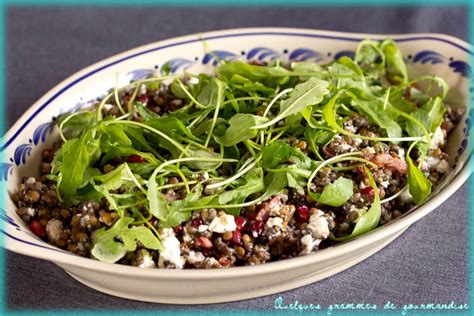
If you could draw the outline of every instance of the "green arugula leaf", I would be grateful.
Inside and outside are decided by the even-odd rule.
[[[279,166],[279,165],[288,161],[291,155],[292,151],[292,147],[288,144],[284,142],[280,141],[276,141],[262,148],[262,160],[264,168],[269,169],[273,169]]]
[[[364,90],[366,86],[363,74],[361,69],[352,61],[346,57],[341,57],[338,61],[333,63],[328,67],[329,81],[331,85],[339,89],[341,88],[345,88],[347,89],[352,88],[360,90]]]
[[[443,103],[443,101],[441,97],[436,97],[425,104],[418,110],[425,111],[431,122],[431,126],[428,126],[427,129],[432,132],[436,132],[435,131],[441,124],[443,120],[444,114],[446,111],[446,109]]]
[[[84,174],[87,168],[94,163],[97,158],[100,151],[99,141],[93,138],[93,129],[84,134],[81,138],[75,138],[64,143],[61,150],[62,162],[58,169],[62,176],[62,180],[59,184],[59,189],[66,197],[74,195],[78,189],[84,184]]]
[[[416,204],[420,204],[431,194],[431,190],[432,184],[427,178],[425,174],[416,166],[414,164],[412,160],[409,156],[409,150],[406,155],[406,159],[408,167],[407,180],[410,195],[412,196],[413,200]]]
[[[307,182],[307,176],[303,175],[302,174],[300,169],[295,165],[290,165],[286,174],[287,177],[288,187],[293,188],[297,190],[302,194],[304,194],[304,187],[306,186]]]
[[[132,142],[125,132],[122,125],[103,125],[103,124],[99,126],[99,130],[104,136],[104,140],[102,140],[102,143],[106,143],[108,145],[114,145],[128,147],[132,145]]]
[[[128,227],[135,220],[129,217],[125,217],[119,219],[111,228],[107,229],[105,227],[95,231],[93,238],[93,247],[90,254],[96,259],[104,262],[111,263],[117,262],[119,260],[128,252],[136,250],[136,241],[140,241],[144,246],[146,248],[155,250],[162,248],[158,238],[146,227],[140,226]],[[117,241],[118,238],[122,241]]]
[[[321,147],[323,147],[327,145],[332,140],[335,135],[335,133],[331,131],[329,131],[325,129],[311,129],[307,128],[304,135],[309,145],[310,150],[321,160],[325,160],[320,156],[319,149]]]
[[[391,84],[402,84],[408,82],[408,76],[406,66],[402,55],[400,51],[396,46],[392,39],[386,39],[379,45],[385,56],[386,77]]]
[[[299,113],[305,109],[309,105],[314,105],[320,103],[325,95],[329,93],[328,89],[329,85],[327,81],[315,77],[311,77],[306,81],[302,83],[295,86],[289,97],[281,102],[279,114],[277,116],[278,120],[282,119],[293,114]]]
[[[271,67],[253,65],[239,61],[233,62],[227,62],[217,67],[216,71],[219,76],[223,79],[227,81],[231,81],[234,76],[237,75],[248,79],[255,82],[259,82],[267,86],[274,87],[280,85],[283,79],[291,75],[291,71],[279,66]]]
[[[220,144],[226,146],[232,146],[237,144],[241,142],[255,137],[258,133],[257,129],[251,129],[264,119],[263,118],[250,114],[244,114],[240,113],[233,116],[229,121],[229,126],[225,133],[221,137],[215,136],[215,140]]]
[[[353,193],[353,184],[352,180],[343,177],[339,177],[336,181],[332,183],[325,186],[322,193],[316,198],[317,202],[335,207],[338,207],[343,205],[352,197]]]
[[[268,198],[283,191],[288,185],[288,181],[286,172],[270,172],[264,177],[265,189],[264,193],[262,195],[261,199],[263,200]]]
[[[374,191],[374,200],[369,210],[365,213],[358,219],[356,224],[351,234],[347,236],[336,238],[332,238],[333,240],[340,241],[344,241],[349,240],[364,234],[376,228],[380,222],[381,212],[381,206],[380,197],[378,191],[377,186],[370,171],[366,166],[364,169],[367,174],[370,183]]]
[[[245,183],[238,186],[234,189],[225,191],[220,193],[219,200],[219,204],[240,204],[244,202],[248,196],[264,190],[265,186],[263,178],[263,173],[262,169],[258,168],[249,172],[243,179]],[[240,208],[230,208],[225,211],[230,214],[236,216],[240,213]]]
[[[402,130],[398,123],[395,120],[396,116],[383,107],[383,104],[377,100],[367,101],[356,99],[354,101],[362,112],[364,114],[368,115],[370,119],[380,127],[386,131],[388,137],[402,137]]]
[[[68,139],[77,138],[84,134],[84,131],[91,129],[97,124],[95,112],[91,111],[83,111],[81,112],[64,114],[58,118],[58,125],[62,124],[63,132],[64,136]]]
[[[186,137],[192,140],[196,141],[200,141],[200,139],[194,136],[192,132],[186,127],[182,121],[173,116],[165,116],[160,118],[150,119],[143,123],[154,128],[168,135],[173,138],[182,137]]]
[[[138,102],[136,103],[135,104],[135,108],[138,114],[145,120],[147,120],[159,118],[159,115],[143,106],[144,105]]]

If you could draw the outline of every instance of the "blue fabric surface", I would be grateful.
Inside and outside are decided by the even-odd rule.
[[[315,7],[193,8],[162,8],[156,7],[138,8],[38,8],[18,7],[7,9],[7,124],[8,128],[38,98],[57,83],[76,71],[104,58],[139,45],[180,35],[226,28],[266,26],[313,28],[342,31],[384,33],[438,32],[467,39],[467,10],[463,8],[436,7],[322,8]],[[138,302],[105,295],[80,284],[52,263],[7,252],[6,269],[6,303],[10,309],[77,309],[190,310],[194,309],[235,310],[274,309],[274,299],[281,295],[285,302],[297,301],[325,305],[336,303],[369,303],[382,305],[388,301],[399,303],[468,303],[468,285],[467,274],[468,254],[467,185],[465,185],[440,207],[408,229],[400,238],[378,253],[359,264],[339,274],[317,283],[279,294],[237,302],[204,306],[179,306]]]

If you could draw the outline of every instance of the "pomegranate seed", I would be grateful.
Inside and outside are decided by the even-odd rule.
[[[201,224],[202,226],[202,222],[200,218],[196,218],[191,221],[191,226],[196,227],[194,228],[198,228]]]
[[[174,229],[175,233],[177,234],[181,234],[183,231],[184,230],[182,225],[177,225]]]
[[[213,247],[213,245],[211,241],[206,237],[201,237],[203,236],[199,237],[199,239],[198,239],[200,244],[202,248],[209,249]]]
[[[144,95],[141,95],[137,97],[137,101],[145,105],[147,105],[147,104],[149,100],[148,96]]]
[[[250,230],[252,234],[254,237],[255,238],[263,232],[263,228],[264,228],[263,222],[259,221],[254,221],[250,226]]]
[[[38,221],[34,220],[36,221],[32,221],[29,226],[30,230],[37,236],[41,238],[43,238],[45,235],[45,230],[43,226]]]
[[[135,155],[132,155],[127,158],[127,162],[132,163],[141,163],[145,162],[145,159],[141,156],[137,155],[133,154]]]
[[[231,264],[230,263],[229,259],[225,258],[226,257],[222,257],[219,259],[219,263],[223,266],[227,266]]]
[[[239,231],[243,229],[246,224],[246,219],[240,216],[236,216],[238,217],[235,217],[235,221],[237,228]]]
[[[241,245],[242,241],[241,234],[239,230],[237,230],[233,232],[233,235],[231,240],[233,245]]]
[[[360,192],[364,195],[368,196],[370,200],[373,200],[374,196],[374,191],[372,187],[370,185],[369,187],[363,188]]]
[[[309,219],[309,210],[307,206],[306,205],[302,205],[298,207],[297,212],[298,216],[302,221],[307,222]]]

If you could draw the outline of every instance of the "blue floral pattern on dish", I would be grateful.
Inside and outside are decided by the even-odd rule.
[[[54,126],[54,122],[49,122],[40,125],[37,127],[33,134],[33,141],[34,145],[38,145],[40,141],[43,142],[45,142],[47,134],[51,131]]]
[[[149,69],[138,69],[127,73],[127,75],[125,76],[129,77],[130,81],[132,81],[141,80],[153,75],[154,73],[154,71]]]
[[[339,52],[334,55],[334,60],[337,60],[341,58],[342,57],[346,56],[350,58],[354,58],[355,54],[355,52],[350,50],[344,50]]]
[[[267,61],[279,58],[279,54],[276,51],[265,47],[257,47],[252,49],[248,52],[246,56],[247,60],[252,61],[250,60]]]
[[[312,60],[316,62],[322,61],[325,57],[322,53],[316,51],[308,48],[298,48],[291,52],[289,56],[290,61],[305,61]]]
[[[25,164],[26,162],[26,157],[29,156],[30,153],[32,149],[32,145],[30,144],[22,144],[15,149],[14,154],[14,161],[17,166],[18,166],[21,164]]]
[[[181,69],[184,70],[188,68],[192,65],[193,62],[190,60],[182,58],[176,58],[168,61],[164,64],[169,64],[170,69],[170,73],[173,74],[177,72],[177,71]]]
[[[7,181],[10,174],[11,176],[13,169],[14,165],[11,163],[0,163],[0,176],[2,181]]]
[[[207,64],[212,63],[213,66],[217,66],[217,65],[221,60],[225,60],[230,61],[236,60],[240,57],[237,54],[227,51],[220,50],[216,50],[211,52],[205,54],[205,55],[202,60],[202,64],[207,65]]]
[[[16,223],[14,219],[9,216],[5,210],[6,209],[0,208],[0,219],[4,221],[4,222],[13,226],[18,230],[21,230],[20,226]]]
[[[419,52],[415,55],[413,59],[413,63],[418,63],[418,62],[422,64],[428,63],[435,64],[443,63],[446,59],[446,57],[434,51],[428,50],[424,50]]]
[[[449,63],[449,67],[452,68],[455,73],[460,73],[463,77],[470,78],[472,72],[471,68],[469,64],[463,61],[453,61]]]

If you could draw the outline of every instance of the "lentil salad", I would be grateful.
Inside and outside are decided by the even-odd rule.
[[[258,264],[304,255],[361,235],[398,217],[426,199],[432,188],[449,170],[448,156],[443,150],[448,134],[464,113],[444,103],[448,87],[440,77],[423,77],[409,80],[401,54],[391,39],[380,42],[364,41],[359,44],[354,58],[344,57],[327,65],[304,62],[282,65],[277,61],[271,64],[251,64],[222,61],[216,69],[216,75],[169,75],[167,67],[163,67],[161,76],[136,81],[121,89],[116,88],[91,109],[65,115],[57,119],[61,138],[53,148],[43,151],[39,178],[25,177],[12,197],[18,207],[17,212],[37,236],[56,246],[77,254],[106,262],[133,265],[145,268],[216,268]]]

